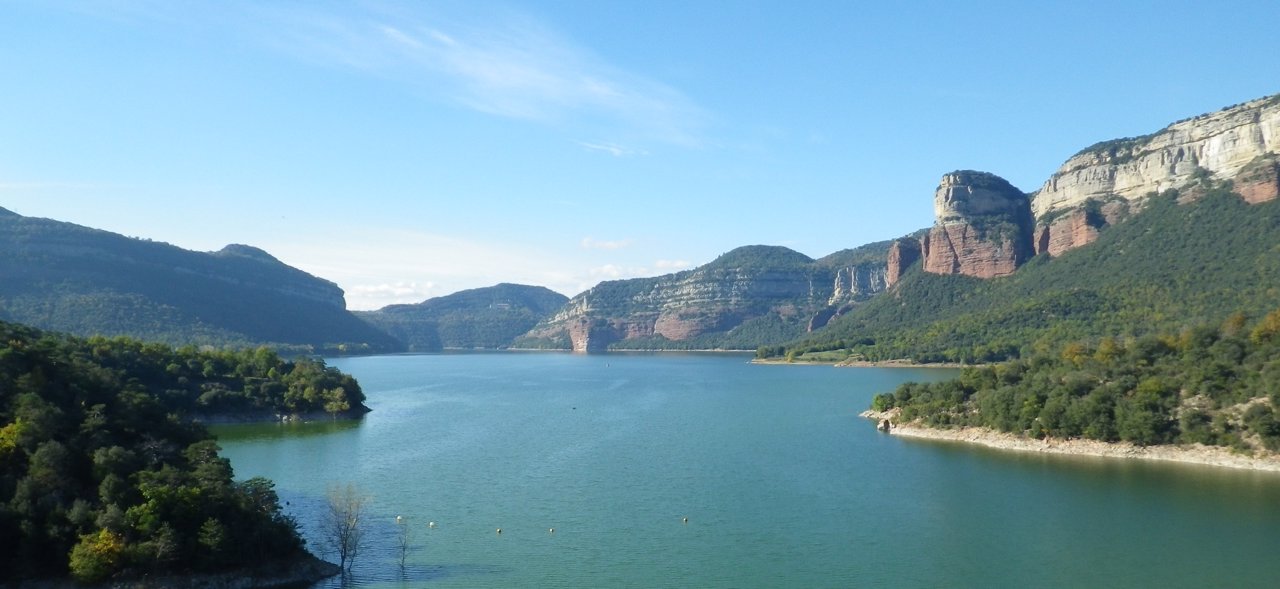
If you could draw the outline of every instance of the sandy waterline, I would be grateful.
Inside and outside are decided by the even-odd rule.
[[[1200,444],[1182,445],[1138,446],[1128,442],[1106,442],[1082,439],[1033,439],[983,428],[940,429],[913,424],[900,424],[892,421],[897,417],[896,411],[882,412],[868,411],[861,413],[862,417],[874,420],[878,424],[885,419],[890,419],[893,425],[888,432],[893,436],[969,443],[997,449],[1024,452],[1148,460],[1174,462],[1263,471],[1280,472],[1280,456],[1273,453],[1259,456],[1251,456],[1235,453],[1228,449]]]

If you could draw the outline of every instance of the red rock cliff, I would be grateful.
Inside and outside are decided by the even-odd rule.
[[[885,287],[889,288],[896,284],[904,272],[921,257],[921,242],[914,239],[903,238],[894,241],[889,250],[885,281]]]
[[[984,278],[989,278],[1011,274],[1034,253],[1031,243],[1031,223],[1030,202],[1027,196],[1003,179],[988,173],[969,171],[958,171],[944,176],[935,193],[935,225],[922,240],[921,247],[925,271],[938,274],[960,274]]]

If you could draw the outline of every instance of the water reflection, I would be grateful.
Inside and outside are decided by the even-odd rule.
[[[242,442],[293,439],[329,435],[345,432],[358,428],[364,423],[364,419],[345,419],[341,420],[301,422],[276,422],[216,425],[208,428],[219,440]]]

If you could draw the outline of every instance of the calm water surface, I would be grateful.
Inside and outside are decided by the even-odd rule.
[[[327,485],[353,482],[371,496],[370,543],[345,585],[373,588],[432,587],[1275,587],[1280,581],[1280,476],[1213,468],[1029,455],[885,436],[857,416],[875,394],[906,380],[937,380],[955,373],[944,370],[755,366],[739,355],[589,355],[508,353],[364,357],[330,362],[360,379],[373,412],[360,422],[224,426],[215,430],[239,478],[271,477],[316,552],[327,555],[316,529]],[[396,515],[411,532],[412,547],[403,571],[398,564]],[[318,586],[341,587],[337,579]]]

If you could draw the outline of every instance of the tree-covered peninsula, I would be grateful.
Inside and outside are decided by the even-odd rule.
[[[245,418],[326,412],[334,414],[364,412],[363,394],[355,380],[315,360],[284,361],[267,349],[232,352],[203,352],[190,347],[179,349],[122,338],[77,339],[0,321],[0,536],[9,548],[0,554],[0,584],[27,579],[71,576],[85,582],[132,577],[213,572],[244,568],[247,563],[276,564],[307,558],[293,520],[283,513],[271,482],[261,478],[234,483],[232,469],[205,428],[193,419],[231,415]]]
[[[1141,445],[1198,443],[1244,451],[1280,451],[1280,423],[1274,407],[1280,406],[1280,309],[1250,325],[1242,314],[1233,315],[1220,326],[1202,326],[1162,335],[1153,335],[1122,341],[1106,337],[1091,343],[1071,343],[1055,353],[1043,353],[997,365],[967,368],[957,379],[930,384],[906,383],[892,393],[875,396],[873,411],[899,410],[897,421],[941,428],[978,427],[1037,438],[1084,438],[1109,442],[1126,441]]]

